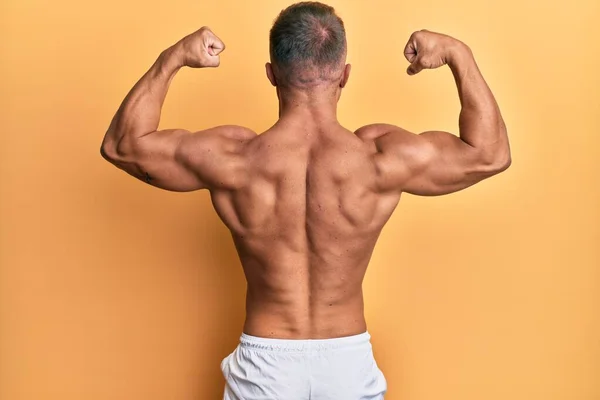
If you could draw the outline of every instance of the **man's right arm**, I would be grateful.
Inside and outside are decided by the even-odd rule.
[[[398,128],[391,127],[374,139],[377,150],[376,158],[380,179],[380,187],[384,190],[398,189],[417,195],[441,195],[461,190],[507,169],[511,162],[507,132],[498,106],[493,95],[480,72],[469,48],[464,43],[445,35],[421,30],[411,36],[405,50],[405,56],[411,64],[406,72],[412,75],[424,69],[436,68],[448,63],[455,79],[461,104],[459,123],[460,137],[442,131],[429,131],[416,135]]]

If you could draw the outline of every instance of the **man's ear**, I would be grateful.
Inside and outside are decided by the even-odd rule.
[[[340,82],[340,88],[344,88],[346,85],[348,81],[350,74],[351,70],[351,66],[350,64],[346,64],[344,68],[343,74],[342,78]]]
[[[277,83],[274,72],[273,71],[273,67],[271,63],[267,62],[265,66],[266,70],[267,77],[272,85],[276,87],[277,85]]]

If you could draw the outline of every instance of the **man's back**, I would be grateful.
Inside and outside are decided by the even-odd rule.
[[[101,149],[103,157],[132,175],[156,187],[175,191],[210,190],[215,208],[232,233],[248,282],[246,323],[238,347],[220,364],[226,381],[224,399],[301,399],[320,398],[382,400],[388,386],[375,361],[363,312],[362,281],[377,238],[403,192],[419,195],[441,195],[461,190],[502,171],[511,164],[508,139],[500,111],[467,46],[448,36],[425,31],[414,32],[405,49],[409,75],[448,64],[454,76],[461,101],[460,138],[447,132],[431,131],[415,134],[391,125],[370,125],[351,133],[337,122],[337,104],[352,68],[345,63],[347,46],[343,23],[330,6],[314,2],[301,2],[281,11],[270,32],[271,63],[266,64],[267,77],[277,91],[280,118],[273,128],[258,136],[249,129],[235,126],[222,126],[198,132],[176,129],[157,131],[161,108],[170,82],[180,67],[218,67],[224,44],[205,26],[163,52],[155,64],[131,90],[110,125]]]
[[[379,193],[377,171],[373,158],[374,146],[336,123],[320,124],[305,120],[302,125],[279,123],[266,132],[246,142],[241,151],[245,172],[242,182],[233,190],[211,190],[213,203],[220,216],[231,231],[248,281],[246,334],[264,337],[293,338],[318,338],[347,336],[365,331],[361,285],[371,254],[381,230],[399,200],[400,192]]]

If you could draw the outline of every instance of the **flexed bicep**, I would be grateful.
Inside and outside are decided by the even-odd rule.
[[[167,130],[153,132],[138,138],[125,138],[116,147],[115,153],[109,156],[111,162],[131,175],[147,183],[163,189],[182,192],[209,188],[232,188],[242,183],[245,169],[243,150],[244,144],[257,134],[248,129],[235,126],[222,126],[198,132],[191,132],[184,130]]]
[[[495,165],[487,163],[482,155],[481,151],[469,145],[456,136],[447,132],[433,131],[416,134],[398,128],[389,130],[378,136],[374,140],[377,150],[375,157],[379,180],[378,187],[383,191],[396,190],[422,196],[444,195],[464,189],[484,179],[493,175],[497,172]]]

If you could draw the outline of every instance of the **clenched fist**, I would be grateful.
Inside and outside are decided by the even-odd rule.
[[[224,43],[207,27],[203,27],[180,40],[177,44],[179,50],[183,65],[193,68],[214,67],[218,67],[220,63],[219,55],[225,48]]]
[[[405,58],[411,63],[406,72],[410,75],[416,74],[423,69],[434,69],[449,63],[453,53],[460,47],[465,45],[458,40],[446,35],[425,30],[421,30],[413,33],[410,37],[404,51]]]

